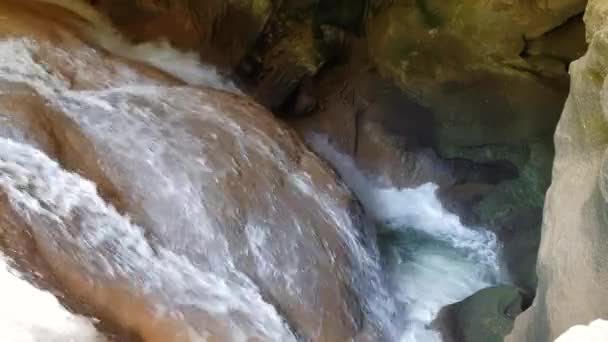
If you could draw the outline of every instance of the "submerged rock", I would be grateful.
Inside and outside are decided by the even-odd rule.
[[[553,180],[547,195],[544,212],[542,235],[537,267],[538,281],[537,295],[532,306],[517,319],[513,333],[505,340],[509,342],[539,342],[552,341],[573,325],[585,324],[596,319],[608,316],[608,296],[606,255],[608,255],[606,223],[606,214],[608,199],[606,191],[606,153],[608,145],[607,100],[606,74],[608,69],[606,49],[608,45],[608,3],[601,0],[590,0],[585,16],[589,49],[586,55],[571,65],[570,72],[572,85],[569,96],[555,135],[556,157],[553,168]]]
[[[391,314],[391,302],[384,297],[373,248],[362,245],[365,235],[356,219],[358,210],[349,191],[337,181],[335,174],[302,144],[297,135],[249,98],[205,87],[193,87],[148,66],[118,58],[85,43],[95,41],[85,28],[87,21],[62,8],[35,2],[5,1],[0,4],[3,19],[0,23],[0,207],[0,246],[26,274],[31,274],[39,285],[61,292],[65,303],[77,312],[101,318],[103,329],[148,342],[195,341],[204,338],[209,341],[296,341],[296,337],[312,341],[381,340],[391,328],[384,326]]]

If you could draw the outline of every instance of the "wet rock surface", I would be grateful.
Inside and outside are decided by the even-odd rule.
[[[585,324],[607,315],[605,299],[607,295],[606,278],[606,195],[605,191],[606,115],[606,37],[608,18],[608,4],[603,1],[590,1],[585,16],[589,49],[586,55],[571,65],[570,72],[572,82],[571,91],[555,135],[556,158],[554,163],[552,184],[548,192],[544,212],[542,234],[537,266],[538,282],[537,295],[531,308],[518,317],[513,332],[506,340],[510,342],[531,341],[552,341],[574,325]]]
[[[445,307],[439,315],[434,324],[442,333],[444,342],[502,342],[504,338],[512,329],[516,316],[521,313],[523,304],[522,295],[517,288],[504,286],[484,289],[458,303]]]
[[[63,302],[77,312],[101,318],[101,328],[119,341],[192,341],[203,336],[209,341],[250,340],[295,341],[295,335],[310,341],[377,340],[383,332],[378,319],[369,319],[366,299],[358,294],[373,277],[374,252],[361,244],[365,234],[357,220],[357,205],[332,171],[305,147],[294,132],[249,98],[203,87],[192,87],[155,69],[116,57],[85,43],[90,38],[78,29],[88,21],[53,5],[5,1],[0,6],[5,17],[0,23],[0,40],[3,68],[0,78],[1,137],[0,178],[1,245],[23,272],[36,275],[37,284],[62,294]]]
[[[531,1],[464,1],[457,4],[432,0],[362,1],[272,1],[258,0],[205,1],[183,0],[170,2],[157,0],[132,1],[98,0],[89,2],[106,14],[123,33],[137,43],[163,37],[179,48],[196,51],[204,61],[221,66],[223,71],[237,75],[241,86],[265,107],[287,121],[304,139],[312,133],[324,133],[341,152],[352,156],[359,167],[388,185],[412,187],[428,182],[437,182],[444,205],[461,216],[467,224],[483,226],[495,231],[505,247],[506,266],[512,274],[514,282],[529,298],[536,288],[535,264],[544,194],[551,181],[552,138],[568,89],[568,64],[586,50],[582,18],[585,0]],[[590,255],[548,246],[563,240],[559,237],[544,238],[539,265],[539,288],[541,297],[528,314],[536,323],[522,325],[514,340],[548,341],[574,322],[563,313],[548,314],[557,297],[565,295],[582,320],[603,312],[595,304],[582,308],[587,297],[566,280],[552,288],[546,282],[575,262],[549,266],[560,255],[578,255],[570,259],[589,264],[602,249],[587,241],[580,244]],[[64,156],[66,168],[86,170],[86,176],[99,180],[101,194],[119,208],[139,213],[143,222],[151,219],[136,199],[123,199],[107,172],[97,170],[95,142],[88,136],[83,148],[95,150],[89,158],[71,160],[70,147],[48,149],[47,154]],[[95,89],[99,78],[115,87],[125,83],[124,75],[115,71],[130,63],[110,57],[100,63],[94,78],[61,63],[62,57],[49,52],[40,55],[52,72],[72,82],[72,89]],[[596,157],[561,162],[558,142],[558,160],[553,175],[559,175],[545,210],[545,232],[561,220],[561,214],[583,206],[576,203],[568,207],[549,204],[580,186],[559,186],[568,178],[597,179],[602,172],[588,171],[559,176],[560,165],[581,163],[596,171]],[[571,135],[587,144],[575,150],[592,156],[599,148],[598,118],[584,119],[580,127],[566,129],[563,122],[557,132],[563,147]],[[594,66],[576,76],[580,66],[572,72],[576,82],[593,84],[591,91],[579,84],[579,93],[571,95],[570,110],[578,112],[583,105],[574,98],[596,98],[603,78],[602,67]],[[601,51],[600,26],[603,10],[601,1],[591,2],[592,13],[586,15],[589,42]],[[143,83],[157,85],[184,85],[176,79],[137,65]],[[220,93],[217,100],[239,103],[235,106],[265,119],[268,113],[253,104]],[[347,317],[339,320],[346,331],[359,322],[357,303],[343,295],[354,308],[338,309]],[[602,272],[589,267],[576,272],[589,273],[592,284],[583,286],[588,293],[601,293]],[[90,38],[58,30],[62,43],[77,47]],[[600,225],[572,214],[571,226],[596,227],[589,236],[597,236]],[[49,124],[29,119],[13,124],[28,126],[27,130],[44,132]],[[71,28],[82,23],[55,9],[58,21]],[[12,34],[32,29],[16,22],[3,28]],[[289,153],[297,165],[305,148],[297,144]],[[601,52],[591,52],[584,63],[601,65]],[[36,133],[44,147],[52,139],[67,139],[60,129],[58,138],[44,138],[46,133]],[[20,96],[37,97],[36,91],[21,86]],[[228,187],[238,202],[242,199],[237,190]],[[47,31],[39,31],[34,36],[46,39]],[[343,338],[339,332],[328,332],[327,336]],[[600,113],[599,105],[585,111]],[[29,11],[41,13],[41,9],[30,6]],[[582,202],[581,195],[568,199]],[[135,96],[133,102],[149,101]],[[579,134],[581,130],[593,130],[588,134]],[[596,212],[586,206],[584,212]],[[239,212],[234,220],[243,220]],[[338,278],[334,288],[342,286]]]
[[[385,183],[411,187],[432,181],[441,185],[447,205],[463,216],[482,217],[473,223],[497,227],[502,224],[491,219],[499,202],[509,207],[520,205],[509,193],[521,192],[516,181],[495,186],[503,181],[520,177],[520,183],[534,182],[544,194],[550,178],[549,168],[529,169],[522,160],[538,145],[549,144],[568,89],[567,64],[582,54],[586,48],[582,20],[585,1],[575,0],[544,2],[469,1],[451,5],[440,1],[362,1],[285,1],[263,6],[239,6],[251,17],[260,17],[255,8],[266,8],[261,25],[249,31],[258,35],[254,42],[246,38],[241,58],[232,65],[236,74],[260,103],[291,122],[305,138],[312,133],[325,133],[341,151],[354,157],[359,165],[373,174],[384,176]],[[230,11],[220,12],[214,2],[206,5],[191,0],[190,12],[172,12],[184,5],[162,6],[151,0],[121,11],[122,17],[113,16],[111,0],[94,4],[116,21],[138,14],[137,6],[154,9],[164,17],[184,16],[184,23],[207,14],[221,23],[231,21]],[[511,213],[507,221],[543,204],[536,195],[533,203]],[[544,148],[536,158],[552,159],[552,151]],[[208,42],[193,42],[186,46],[197,51]],[[227,29],[221,33],[241,40],[238,34]],[[495,197],[479,207],[477,202],[489,195]],[[505,155],[501,151],[520,148],[524,151]],[[162,36],[163,24],[154,25],[158,37]],[[461,164],[450,159],[462,157],[468,161]],[[236,6],[236,0],[222,6],[228,8]],[[118,25],[128,33],[138,32]],[[513,177],[512,167],[517,167],[517,175]],[[489,164],[502,166],[488,169]]]

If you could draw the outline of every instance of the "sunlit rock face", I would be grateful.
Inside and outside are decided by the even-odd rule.
[[[0,247],[35,284],[57,291],[73,310],[101,318],[101,328],[147,342],[186,341],[294,341],[298,338],[314,341],[380,340],[390,334],[391,303],[384,295],[373,248],[363,247],[364,232],[359,230],[353,198],[330,170],[305,148],[293,132],[248,98],[211,88],[186,86],[177,71],[173,76],[137,62],[115,57],[92,46],[97,39],[86,26],[94,22],[82,10],[83,18],[49,4],[4,0],[0,5],[0,156]]]
[[[572,83],[569,97],[555,135],[556,153],[552,184],[548,192],[544,214],[542,237],[537,268],[539,284],[534,304],[517,319],[514,331],[507,340],[511,342],[530,341],[551,341],[575,324],[583,324],[608,315],[608,306],[606,302],[608,295],[608,272],[606,260],[608,253],[606,223],[607,198],[606,185],[606,153],[608,145],[608,91],[606,77],[608,68],[606,50],[608,43],[608,3],[600,0],[591,0],[588,5],[585,17],[589,50],[585,56],[571,65],[570,72]]]

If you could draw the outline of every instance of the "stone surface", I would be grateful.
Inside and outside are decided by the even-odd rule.
[[[493,182],[487,178],[481,178],[487,183],[475,182],[455,185],[442,190],[443,201],[452,210],[458,213],[467,224],[486,227],[494,231],[504,246],[503,252],[507,267],[515,284],[521,288],[529,295],[533,295],[536,287],[535,265],[540,237],[540,230],[545,193],[550,183],[553,151],[549,141],[536,141],[526,145],[492,145],[464,148],[450,148],[443,151],[444,156],[474,161],[480,164],[501,161],[504,166],[495,170],[489,173],[498,176],[508,170],[505,166],[509,165],[517,171],[509,176],[507,174]],[[470,179],[472,171],[467,171]]]
[[[552,133],[567,91],[566,62],[550,56],[561,54],[554,52],[550,37],[535,45],[533,59],[526,52],[527,41],[537,39],[583,11],[585,0],[578,0],[554,2],[536,1],[517,2],[496,0],[483,2],[472,0],[448,3],[437,0],[398,0],[381,7],[368,20],[369,52],[382,74],[395,80],[399,85],[435,112],[438,144],[449,146],[464,146],[503,143],[517,143]],[[573,34],[583,34],[574,24],[562,29]],[[580,52],[580,44],[575,44],[572,50]],[[557,68],[546,68],[557,63]],[[576,40],[583,42],[582,35]]]
[[[510,280],[526,295],[526,299],[530,299],[534,296],[537,285],[536,265],[537,261],[537,255],[541,238],[542,207],[538,207],[519,211],[513,215],[511,219],[500,226],[497,233],[499,240],[503,243],[502,256],[510,276]]]
[[[484,289],[458,303],[445,307],[440,313],[434,324],[442,333],[445,342],[502,342],[504,338],[512,329],[515,318],[522,310],[522,296],[517,288],[507,286]]]
[[[513,333],[505,340],[509,342],[551,342],[573,325],[583,324],[608,315],[608,295],[607,242],[608,236],[606,214],[607,207],[606,182],[606,153],[608,145],[608,90],[606,78],[608,67],[608,3],[601,0],[590,0],[585,16],[589,49],[585,56],[571,65],[570,72],[572,83],[569,96],[555,135],[556,157],[553,168],[553,178],[545,204],[541,244],[538,258],[537,271],[539,284],[534,304],[517,319]]]
[[[322,134],[329,137],[333,146],[354,159],[363,170],[384,179],[387,183],[399,186],[415,186],[431,181],[444,185],[454,181],[447,164],[440,160],[433,150],[433,117],[431,112],[403,94],[400,89],[388,83],[372,70],[366,60],[354,60],[345,65],[334,68],[332,73],[322,74],[317,81],[315,93],[319,99],[319,109],[308,116],[291,119],[287,121],[305,137],[312,133]]]

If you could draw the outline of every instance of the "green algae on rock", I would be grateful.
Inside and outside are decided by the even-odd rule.
[[[515,318],[522,311],[523,297],[517,288],[505,286],[484,289],[474,294],[461,302],[445,307],[439,315],[434,325],[441,330],[445,342],[502,342],[505,336],[512,330]]]

